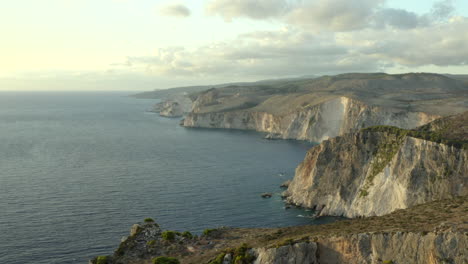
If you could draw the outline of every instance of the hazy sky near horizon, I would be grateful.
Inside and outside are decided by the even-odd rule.
[[[135,0],[17,0],[3,2],[0,11],[0,90],[144,90],[176,86],[265,79],[306,75],[336,74],[346,72],[369,72],[382,71],[393,73],[422,71],[443,73],[468,74],[468,1],[464,0],[209,0],[196,1]]]

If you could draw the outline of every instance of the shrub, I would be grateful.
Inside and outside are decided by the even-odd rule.
[[[182,233],[181,236],[186,238],[191,239],[193,238],[193,235],[188,231],[186,231]]]
[[[218,255],[217,256],[214,260],[210,261],[209,264],[222,264],[225,256],[226,255],[223,251],[223,253],[221,253]]]
[[[156,240],[151,240],[147,242],[147,245],[150,246],[154,246],[156,244]]]
[[[179,260],[178,260],[175,258],[171,257],[167,257],[161,256],[162,257],[157,257],[152,260],[152,263],[155,264],[180,264]]]
[[[149,223],[156,222],[151,218],[146,218],[145,217],[144,222]]]
[[[106,256],[98,256],[96,260],[96,264],[107,264],[108,262],[108,257]]]
[[[217,230],[218,229],[206,229],[203,231],[203,235],[208,236],[213,233],[213,232]]]
[[[162,237],[164,240],[171,241],[175,239],[175,237],[176,233],[173,231],[165,231],[162,233]]]

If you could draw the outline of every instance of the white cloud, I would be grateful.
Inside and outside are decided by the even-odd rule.
[[[339,32],[361,30],[367,28],[384,28],[411,29],[417,27],[424,27],[438,22],[445,21],[453,14],[454,10],[452,0],[443,0],[435,3],[432,9],[429,13],[420,15],[405,10],[385,7],[386,0],[277,0],[212,0],[205,5],[208,13],[214,15],[219,15],[228,21],[241,17],[253,19],[276,19],[284,22],[288,24],[297,26],[309,31],[320,32],[326,31]]]
[[[265,31],[255,32],[239,35],[236,39],[191,49],[180,47],[175,47],[159,49],[154,56],[128,58],[128,64],[132,67],[144,67],[147,71],[160,76],[237,77],[265,77],[313,74],[327,74],[354,71],[384,71],[397,65],[415,67],[431,65],[446,66],[468,65],[468,51],[466,47],[468,43],[468,18],[458,17],[443,23],[439,23],[408,29],[403,26],[389,30],[373,28],[347,32],[328,32],[312,33],[291,27],[275,31]]]
[[[435,65],[439,66],[462,65],[468,65],[468,49],[466,49],[468,42],[468,18],[459,17],[453,18],[448,22],[409,30],[368,30],[357,32],[340,33],[338,38],[341,45],[352,47],[361,53],[373,57],[377,60],[396,63],[407,66],[414,66]]]
[[[191,14],[191,12],[189,8],[182,4],[171,4],[169,5],[161,6],[159,10],[161,14],[166,16],[183,17],[189,17]]]
[[[282,15],[286,12],[288,8],[288,3],[284,0],[212,0],[207,3],[206,8],[207,13],[213,15],[218,15],[222,17],[227,21],[230,21],[234,18],[241,17],[245,17],[255,19],[263,19],[277,17]]]
[[[329,30],[334,31],[346,31],[360,29],[369,25],[376,10],[383,4],[384,0],[319,0],[315,1],[306,1],[302,4],[295,7],[287,16],[287,22],[298,25],[310,30],[319,31]]]

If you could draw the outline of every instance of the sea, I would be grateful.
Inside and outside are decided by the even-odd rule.
[[[150,216],[164,229],[192,232],[199,235],[204,229],[224,226],[235,227],[274,227],[323,223],[335,220],[331,218],[312,219],[313,212],[297,208],[285,209],[281,196],[280,184],[293,177],[295,169],[313,143],[287,140],[266,140],[261,133],[244,131],[184,128],[179,125],[180,119],[163,117],[147,111],[157,100],[129,98],[130,92],[0,92],[0,264],[24,264],[85,263],[94,256],[112,254],[123,236],[127,236],[132,225]],[[271,199],[260,198],[263,192],[274,193]]]

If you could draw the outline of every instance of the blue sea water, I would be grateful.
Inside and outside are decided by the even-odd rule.
[[[94,256],[110,254],[118,245],[121,237],[127,235],[131,225],[151,216],[165,229],[199,232],[206,228],[222,226],[245,227],[272,227],[318,223],[308,218],[299,216],[311,213],[298,209],[284,210],[278,185],[292,177],[295,169],[312,144],[298,141],[267,141],[259,133],[240,131],[189,129],[181,127],[178,119],[169,119],[145,112],[155,101],[130,98],[124,93],[30,93],[0,92],[0,264],[85,263]],[[261,192],[275,192],[273,199],[260,199]]]

